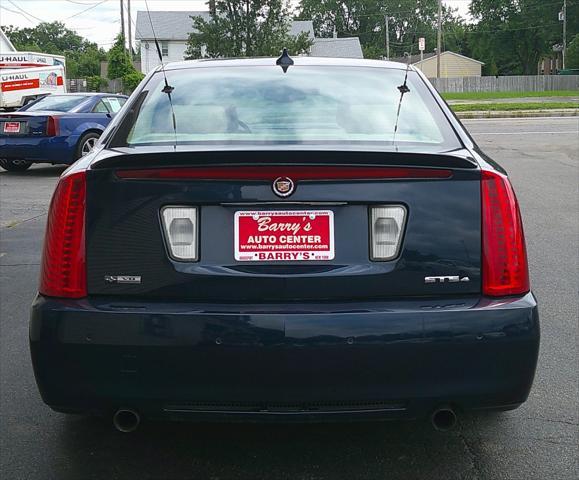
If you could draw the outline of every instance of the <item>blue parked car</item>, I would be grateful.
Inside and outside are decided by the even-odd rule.
[[[420,70],[395,62],[305,57],[272,59],[215,60],[169,64],[144,80],[92,153],[76,162],[60,179],[49,210],[38,296],[31,309],[30,343],[35,376],[43,400],[58,412],[111,415],[117,430],[134,431],[141,418],[208,420],[309,420],[413,418],[429,416],[437,429],[450,429],[461,411],[514,409],[526,400],[534,378],[540,340],[538,305],[531,291],[522,222],[516,196],[504,170],[483,153]]]
[[[27,105],[16,112],[0,114],[0,166],[9,171],[24,171],[34,163],[70,164],[90,152],[113,116],[119,111],[126,100],[127,96],[102,93],[77,93],[69,94],[49,95]]]

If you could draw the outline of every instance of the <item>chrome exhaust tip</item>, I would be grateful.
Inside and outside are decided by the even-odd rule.
[[[443,406],[436,409],[432,414],[430,418],[432,425],[435,430],[444,432],[452,430],[456,426],[457,420],[457,416],[453,408],[449,406]]]
[[[113,424],[116,429],[121,432],[126,433],[130,433],[135,431],[139,427],[141,420],[140,415],[135,410],[129,409],[118,409],[113,416]]]

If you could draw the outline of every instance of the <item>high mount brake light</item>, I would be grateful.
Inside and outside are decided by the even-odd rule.
[[[59,134],[59,118],[55,116],[48,116],[47,118],[46,131],[46,136],[58,136]]]
[[[499,173],[488,171],[483,171],[481,181],[482,205],[482,233],[483,247],[482,284],[483,294],[489,296],[499,296],[518,295],[527,293],[530,289],[528,266],[523,228],[519,207],[514,191],[507,177]]]
[[[175,167],[117,170],[116,174],[120,179],[135,180],[139,179],[152,180],[186,180],[190,179],[207,180],[227,180],[272,181],[281,176],[291,177],[293,181],[308,180],[361,180],[384,179],[446,179],[452,177],[452,171],[447,169],[405,167],[331,166],[230,166],[208,167]]]
[[[86,177],[85,172],[79,172],[62,177],[59,182],[53,195],[50,206],[46,231],[41,268],[39,292],[47,296],[67,298],[81,298],[87,296],[86,275],[85,244],[85,219]]]

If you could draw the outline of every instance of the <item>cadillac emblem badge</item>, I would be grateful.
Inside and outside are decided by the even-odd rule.
[[[288,177],[279,177],[274,180],[273,185],[273,190],[276,195],[283,198],[289,196],[293,193],[295,189],[295,185],[293,181]]]

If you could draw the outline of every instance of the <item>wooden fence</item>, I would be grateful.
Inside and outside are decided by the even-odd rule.
[[[123,87],[121,79],[107,80],[107,84],[100,86],[99,90],[90,85],[87,79],[67,79],[67,91],[71,93],[81,92],[100,91],[108,93],[119,93],[123,92]]]
[[[539,76],[501,76],[495,77],[491,76],[475,77],[437,78],[431,78],[430,80],[437,90],[442,93],[479,92],[511,92],[562,90],[579,90],[579,75],[541,75]]]

